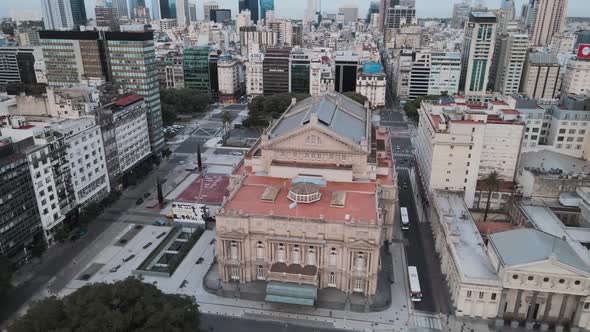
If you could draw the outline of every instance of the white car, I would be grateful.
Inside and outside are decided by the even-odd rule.
[[[186,163],[184,162],[186,161],[183,160],[179,161],[180,166],[181,165],[184,165]]]

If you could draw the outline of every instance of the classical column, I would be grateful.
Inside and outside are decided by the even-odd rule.
[[[550,309],[551,311],[553,293],[548,293],[548,296],[546,300],[546,304],[544,310],[543,318],[542,319],[543,321],[547,321],[549,317]]]
[[[521,300],[523,290],[522,289],[518,289],[517,292],[517,296],[513,313],[513,318],[515,318],[517,319],[519,314],[519,310],[521,306],[521,304],[522,298]]]
[[[504,289],[502,289],[499,295],[499,303],[497,313],[497,318],[503,318],[504,314],[504,306],[506,302],[506,294]]]
[[[565,313],[565,312],[570,295],[568,294],[564,294],[559,313],[557,320],[557,324],[561,324],[562,320],[563,320],[563,316]]]
[[[575,296],[575,300],[577,301],[577,305],[574,314],[571,324],[571,326],[576,327],[578,327],[581,316],[583,310],[584,300],[582,296]]]
[[[527,311],[527,317],[526,321],[530,323],[533,319],[533,314],[535,309],[538,293],[539,295],[539,291],[533,291],[533,295],[531,300],[530,305]]]

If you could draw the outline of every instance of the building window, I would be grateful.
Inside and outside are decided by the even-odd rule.
[[[240,268],[238,267],[231,267],[231,279],[234,280],[240,280]]]
[[[467,298],[471,298],[472,292],[473,291],[468,290],[466,296]]]
[[[301,254],[300,249],[298,245],[294,245],[293,252],[292,250],[291,256],[292,264],[301,264]]]
[[[328,287],[337,287],[336,284],[336,277],[335,272],[330,272],[328,276]]]
[[[547,278],[546,276],[544,279],[543,277],[543,282],[548,282],[549,280],[548,276]]]
[[[230,258],[233,260],[237,260],[238,258],[238,246],[236,241],[231,241],[230,246]]]
[[[559,284],[564,284],[565,282],[565,280],[563,279],[559,279],[558,283],[559,281]]]
[[[265,268],[261,265],[258,265],[256,271],[256,276],[258,280],[265,280],[264,269]]]
[[[533,281],[534,279],[534,277],[532,276],[528,276],[527,280],[528,278],[528,281]]]
[[[479,292],[479,299],[483,299],[484,298],[484,294],[486,293],[483,292]]]
[[[518,275],[516,274],[515,274],[511,277],[515,280],[519,279],[518,278]]]
[[[336,266],[337,258],[336,248],[331,248],[330,251],[329,256],[328,265],[332,266]]]
[[[358,253],[355,259],[355,271],[360,272],[365,271],[365,255],[362,253]]]
[[[496,300],[497,294],[496,293],[492,293],[491,296],[491,300]]]
[[[264,259],[264,247],[261,241],[259,241],[257,242],[256,251],[256,258],[259,259]]]
[[[310,246],[307,252],[307,258],[306,265],[316,265],[316,257],[315,250],[313,246]]]
[[[356,279],[354,282],[354,286],[353,291],[356,292],[364,292],[364,281],[361,279]]]
[[[285,249],[284,244],[280,243],[278,244],[277,261],[283,263],[284,263],[286,259],[286,253]]]
[[[581,281],[579,280],[575,280],[574,284],[576,285],[580,285],[581,283]]]
[[[590,307],[590,303],[584,303],[584,309],[589,309]]]

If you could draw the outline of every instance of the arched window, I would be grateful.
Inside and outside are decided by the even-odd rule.
[[[337,264],[337,255],[336,248],[331,248],[329,253],[328,264],[331,266],[336,266]]]
[[[264,259],[264,247],[261,241],[258,241],[256,247],[256,258],[259,259]]]
[[[280,243],[278,244],[277,253],[277,261],[280,262],[284,263],[286,259],[286,251],[284,245],[285,244]]]
[[[238,245],[236,241],[231,241],[230,246],[230,257],[231,259],[236,260],[238,259]]]
[[[308,248],[307,255],[306,265],[316,265],[316,254],[315,249],[312,245]]]
[[[362,253],[358,253],[355,258],[354,268],[356,272],[357,271],[360,272],[365,270],[366,263],[365,260],[365,255]]]
[[[301,252],[299,246],[300,245],[294,245],[291,255],[292,264],[301,264]]]

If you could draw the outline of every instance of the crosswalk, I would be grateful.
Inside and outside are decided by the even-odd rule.
[[[443,330],[443,325],[439,317],[439,316],[430,313],[415,311],[414,314],[414,319],[415,327],[419,328],[423,328],[433,330]]]

